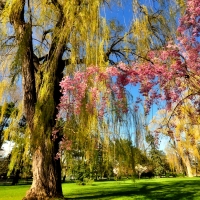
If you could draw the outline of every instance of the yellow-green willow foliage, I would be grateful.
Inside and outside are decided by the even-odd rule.
[[[18,123],[21,118],[23,114],[23,110],[21,100],[22,100],[21,91],[21,90],[18,85],[12,84],[11,85],[11,80],[8,75],[8,69],[4,70],[3,66],[0,71],[0,120],[1,127],[0,140],[0,146],[1,146],[3,142],[9,139],[10,140],[14,141],[17,136],[18,138],[18,134],[16,134],[15,139],[11,133],[14,129],[18,129]],[[14,105],[13,109],[12,107],[11,109],[10,105]]]
[[[29,0],[30,8],[27,12],[26,20],[31,17],[33,36],[33,40],[36,51],[39,56],[42,56],[48,53],[49,44],[55,39],[59,41],[56,42],[66,43],[66,48],[70,48],[70,52],[63,55],[66,58],[70,58],[71,67],[68,67],[68,72],[72,72],[74,68],[80,61],[80,59],[84,59],[84,64],[88,65],[92,64],[105,67],[108,63],[105,60],[105,46],[109,39],[109,30],[106,24],[106,20],[100,17],[99,12],[100,7],[103,1],[99,0],[89,1],[88,0],[78,1],[74,0],[70,1],[61,1],[55,6],[46,0],[38,1],[40,0]],[[9,19],[12,13],[15,13],[20,5],[17,0],[7,1],[5,8],[1,15],[1,29],[2,39],[9,34],[12,35],[13,31],[9,23]],[[15,55],[15,53],[22,54],[23,48],[23,42],[22,42],[19,49],[16,48],[10,49],[16,59],[20,60],[20,55]],[[57,22],[61,15],[64,15],[65,20],[62,23],[58,28]],[[52,53],[56,54],[56,50]],[[42,43],[45,38],[43,45]]]
[[[182,161],[180,156],[179,155],[175,150],[174,148],[167,146],[165,149],[167,160],[169,164],[170,168],[173,172],[180,173],[184,173],[184,167],[182,163],[180,162]]]
[[[185,6],[186,2],[185,0],[169,1],[160,0],[154,1],[143,1],[141,4],[140,0],[133,0],[133,10],[134,12],[133,17],[133,21],[131,27],[131,31],[134,35],[133,39],[136,51],[136,54],[144,58],[149,50],[154,49],[162,48],[162,46],[166,44],[167,41],[172,40],[176,35],[177,19],[180,15],[180,13],[183,14],[185,10]]]
[[[154,125],[158,124],[155,126],[160,127],[159,129],[160,139],[164,135],[171,141],[166,145],[166,149],[168,160],[172,169],[178,172],[184,172],[184,168],[188,176],[194,176],[196,173],[196,163],[198,163],[200,158],[199,146],[200,136],[200,120],[197,108],[195,108],[193,103],[189,100],[183,100],[179,107],[175,107],[173,113],[168,113],[164,110],[160,111],[160,115],[155,119],[153,121]]]
[[[25,134],[25,130],[20,130],[19,123],[23,115],[22,96],[22,89],[19,82],[13,80],[11,75],[12,73],[10,70],[11,62],[13,58],[12,56],[13,50],[15,48],[14,44],[8,45],[8,49],[6,49],[6,44],[4,47],[4,41],[2,37],[5,35],[1,35],[0,43],[2,44],[0,50],[0,67],[1,65],[0,72],[0,106],[1,104],[0,113],[1,113],[0,120],[0,124],[5,122],[7,120],[7,124],[4,128],[0,135],[0,143],[2,146],[2,143],[9,140],[17,146],[23,146],[24,149],[23,152],[20,152],[22,156],[20,159],[24,161],[24,163],[28,160],[26,156],[30,157],[29,152],[29,134]],[[12,157],[8,173],[10,174],[19,162],[18,158],[19,154],[19,148],[13,148],[12,151]],[[14,107],[8,111],[8,106],[13,102]],[[0,29],[0,31],[5,31],[5,29]],[[5,115],[7,115],[6,118],[5,120]]]
[[[174,132],[174,139],[176,143],[176,148],[179,155],[182,159],[184,164],[188,166],[200,159],[199,145],[200,137],[200,130],[199,117],[194,106],[192,106],[191,102],[187,101],[179,110],[179,116],[176,117],[175,122],[176,126]],[[188,174],[192,174],[192,172],[188,172]],[[196,120],[193,119],[196,118]],[[192,170],[193,169],[189,170],[192,171]],[[193,174],[195,174],[194,171]],[[195,167],[194,165],[193,168]]]

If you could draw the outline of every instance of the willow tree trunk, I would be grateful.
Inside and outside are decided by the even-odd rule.
[[[186,172],[188,177],[193,177],[193,175],[191,165],[189,158],[188,154],[187,156],[186,154],[183,160],[184,163],[186,168]]]
[[[57,106],[59,102],[60,95],[60,90],[59,83],[62,78],[62,73],[64,66],[61,61],[63,50],[64,42],[55,37],[51,44],[52,48],[48,55],[52,59],[48,59],[40,65],[39,60],[35,65],[35,56],[33,52],[32,35],[32,26],[31,22],[25,22],[24,16],[25,0],[16,0],[12,7],[12,11],[10,15],[10,22],[14,28],[20,52],[18,52],[21,61],[24,107],[24,111],[27,121],[30,133],[32,160],[33,183],[30,189],[27,193],[24,199],[39,200],[57,197],[63,197],[61,183],[61,170],[60,159],[55,159],[57,153],[59,148],[59,140],[52,140],[52,131],[56,123]],[[58,25],[64,21],[60,18]],[[36,64],[40,66],[40,68],[36,68]]]
[[[59,98],[59,94],[56,93],[60,91],[58,83],[61,76],[56,76],[56,67],[51,67],[51,63],[49,63],[49,67],[45,67],[45,69],[43,72],[44,75],[41,81],[40,89],[37,94],[37,99],[34,116],[33,133],[31,136],[33,153],[33,167],[32,165],[33,173],[33,182],[31,188],[28,192],[25,199],[40,199],[52,197],[62,197],[61,178],[61,170],[60,159],[55,157],[59,149],[59,139],[53,140],[52,137],[52,131],[55,124],[55,120],[57,112],[56,108],[58,104]]]

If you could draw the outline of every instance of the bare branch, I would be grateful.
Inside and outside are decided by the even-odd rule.
[[[42,42],[45,40],[46,36],[48,33],[52,33],[54,31],[51,29],[47,29],[49,30],[44,31],[42,38]]]
[[[131,34],[132,34],[132,31],[130,31],[123,36],[119,37],[114,41],[113,42],[108,50],[106,54],[107,57],[109,57],[110,53],[111,55],[114,50],[114,47],[125,39],[125,37],[126,37]]]
[[[183,102],[184,101],[190,97],[191,96],[200,95],[200,92],[195,92],[197,93],[193,93],[188,95],[179,101],[173,110],[167,122],[167,125],[169,125],[169,123],[174,114],[176,110]]]
[[[42,42],[39,40],[35,38],[31,38],[34,40],[40,43],[42,44],[40,45],[44,45],[48,50],[48,46],[47,46]]]

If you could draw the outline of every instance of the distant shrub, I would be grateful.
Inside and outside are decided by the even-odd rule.
[[[178,173],[180,174],[176,174],[176,177],[185,177],[185,174],[183,173]]]
[[[77,180],[74,182],[78,185],[88,185],[93,183],[95,181],[93,179],[85,178],[83,178],[83,181],[79,180]]]

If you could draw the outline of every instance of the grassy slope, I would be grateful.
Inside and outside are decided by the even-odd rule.
[[[126,181],[122,181],[114,182],[116,181],[104,182],[95,182],[91,185],[83,186],[79,186],[73,183],[67,183],[63,184],[63,192],[66,199],[83,199],[88,200],[92,199],[117,200],[139,199],[148,200],[164,199],[175,200],[185,200],[183,199],[191,200],[195,200],[200,199],[200,178],[165,178],[161,179],[142,180],[134,182],[130,180]],[[21,200],[24,195],[26,191],[30,186],[25,185],[17,186],[0,186],[0,200]]]

